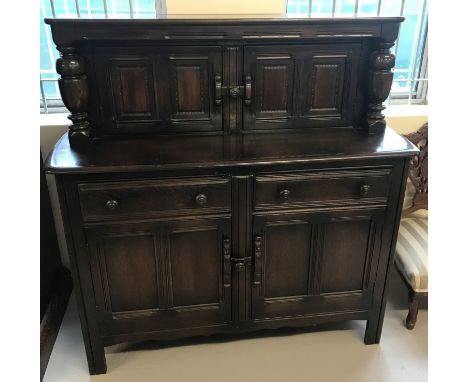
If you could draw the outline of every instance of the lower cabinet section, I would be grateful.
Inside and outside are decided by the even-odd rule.
[[[62,198],[67,200],[71,223],[67,233],[73,244],[71,257],[76,285],[85,342],[91,373],[102,373],[106,369],[104,347],[122,342],[155,339],[165,340],[223,332],[234,333],[291,326],[306,326],[333,321],[355,319],[367,321],[364,343],[379,343],[385,305],[385,284],[395,238],[395,226],[401,206],[403,165],[387,162],[382,165],[347,168],[329,166],[325,169],[271,173],[223,174],[172,178],[81,176],[64,181]]]
[[[144,223],[108,224],[87,229],[93,285],[100,330],[105,336],[136,332],[180,329],[232,323],[232,311],[240,308],[232,305],[231,287],[234,276],[239,281],[243,272],[250,273],[244,280],[251,280],[245,291],[251,295],[245,301],[251,305],[251,320],[290,318],[317,314],[366,311],[371,308],[373,288],[379,255],[384,208],[362,210],[356,209],[321,212],[266,214],[253,216],[252,258],[248,261],[243,258],[231,258],[231,217],[180,219]],[[239,260],[246,264],[239,268]]]
[[[230,216],[217,218],[200,218],[136,224],[110,224],[87,229],[93,284],[98,313],[100,330],[103,334],[114,334],[218,324],[231,321],[231,271],[230,267],[231,225]]]
[[[366,310],[371,306],[373,285],[376,275],[376,268],[380,250],[380,239],[384,215],[381,209],[304,213],[289,213],[254,216],[254,279],[252,295],[252,310],[254,319],[260,319],[301,316],[321,313]]]

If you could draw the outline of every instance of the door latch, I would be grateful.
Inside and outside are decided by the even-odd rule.
[[[252,262],[250,257],[246,257],[248,258],[232,258],[231,260],[233,264],[234,270],[234,271],[239,272],[245,271],[246,267],[250,266]]]
[[[245,104],[250,106],[251,102],[252,87],[251,78],[250,74],[244,78],[245,85],[241,85],[229,86],[222,85],[222,79],[221,75],[215,75],[215,104],[219,106],[222,102],[222,96],[229,96],[235,99],[241,96],[245,96]]]

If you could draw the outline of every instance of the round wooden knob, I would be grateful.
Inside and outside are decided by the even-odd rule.
[[[283,189],[285,190],[281,190],[279,194],[282,201],[288,201],[291,195],[291,191],[287,189]]]
[[[202,193],[200,194],[198,194],[195,199],[197,204],[200,206],[205,206],[207,203],[207,195]]]
[[[106,202],[106,206],[107,210],[112,211],[116,210],[119,206],[119,204],[117,200],[109,200]]]
[[[371,189],[371,186],[366,184],[360,187],[360,192],[361,196],[366,196],[370,193]]]

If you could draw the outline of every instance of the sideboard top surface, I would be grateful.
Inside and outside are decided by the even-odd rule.
[[[193,34],[197,37],[197,33],[204,32],[214,33],[202,36],[203,40],[239,40],[272,39],[330,38],[352,38],[375,37],[392,42],[396,39],[400,23],[404,22],[404,17],[348,17],[338,18],[291,15],[285,13],[281,14],[210,15],[160,15],[153,18],[116,18],[110,19],[93,17],[89,18],[46,18],[45,22],[51,26],[54,42],[59,46],[69,45],[79,42],[125,40],[166,40],[181,39],[181,36],[174,36],[170,33],[188,31],[184,28],[190,27]],[[270,32],[296,32],[286,36],[277,36]],[[109,28],[113,28],[113,33],[109,33]],[[254,37],[251,32],[259,32]]]
[[[417,148],[410,142],[387,126],[384,133],[370,136],[356,129],[318,129],[305,133],[288,132],[284,133],[213,136],[184,136],[134,137],[96,140],[85,152],[72,150],[66,134],[59,140],[46,161],[46,170],[51,173],[71,174],[78,173],[113,173],[175,169],[225,168],[235,166],[244,166],[323,162],[324,161],[396,157],[407,157],[418,153]]]

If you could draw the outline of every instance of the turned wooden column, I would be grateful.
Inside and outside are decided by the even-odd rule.
[[[393,42],[380,42],[377,49],[370,54],[370,68],[368,72],[367,94],[368,98],[367,110],[364,122],[364,124],[369,134],[384,132],[386,125],[385,117],[382,112],[385,108],[382,103],[387,99],[390,92],[393,79],[393,73],[391,70],[395,64],[395,56],[390,52],[390,48],[394,45]]]
[[[88,88],[87,77],[85,73],[85,67],[83,59],[77,54],[74,47],[61,47],[57,47],[62,56],[56,61],[56,70],[61,76],[59,83],[60,92],[65,105],[70,112],[69,118],[72,123],[69,127],[69,140],[72,147],[77,149],[87,147],[91,141],[90,130],[90,124],[88,120],[87,106],[88,102]]]

